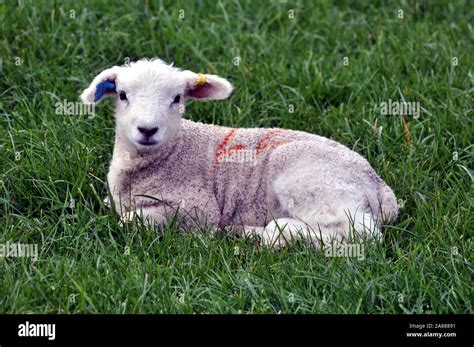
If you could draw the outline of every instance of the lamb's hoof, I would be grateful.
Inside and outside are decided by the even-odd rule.
[[[103,199],[104,206],[108,208],[112,207],[111,206],[110,199],[107,197]]]

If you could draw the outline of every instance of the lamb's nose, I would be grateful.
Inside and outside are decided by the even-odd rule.
[[[138,127],[139,132],[148,137],[150,137],[154,135],[158,130],[160,128],[156,127],[152,128],[148,128]]]

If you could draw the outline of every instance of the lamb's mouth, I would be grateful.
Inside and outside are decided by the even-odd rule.
[[[151,140],[140,140],[142,141],[137,141],[140,145],[145,146],[153,146],[159,143],[157,142],[159,141]]]

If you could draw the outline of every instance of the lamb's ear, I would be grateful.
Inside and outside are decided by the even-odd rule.
[[[186,80],[186,89],[184,95],[185,98],[204,100],[214,100],[225,99],[231,94],[233,87],[230,82],[225,79],[215,75],[203,74],[197,74],[191,71],[187,70],[181,72]]]
[[[83,91],[80,97],[84,104],[89,104],[96,103],[100,101],[104,96],[110,96],[115,94],[116,90],[115,81],[119,72],[122,67],[116,66],[105,70],[96,76],[88,88]]]

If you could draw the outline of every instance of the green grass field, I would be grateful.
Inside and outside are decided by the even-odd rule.
[[[30,1],[0,2],[0,115],[0,242],[38,244],[39,258],[35,263],[29,258],[0,257],[0,313],[428,313],[473,313],[473,139],[474,7],[472,1],[375,1],[371,4],[361,1],[332,3],[325,1],[268,2],[198,1],[70,2]],[[174,224],[163,230],[136,224],[118,226],[118,217],[101,203],[107,193],[105,180],[112,152],[114,131],[113,103],[110,99],[97,106],[95,117],[56,114],[56,102],[74,101],[100,70],[126,61],[156,56],[190,70],[219,74],[234,83],[235,90],[229,100],[188,105],[187,119],[236,127],[280,127],[301,130],[333,138],[363,155],[395,192],[403,206],[397,222],[385,228],[383,243],[365,245],[365,259],[328,257],[303,243],[275,253],[237,239],[178,233]],[[405,117],[412,142],[408,142],[401,116],[380,115],[379,104],[390,99],[419,102],[422,110],[420,118]]]

